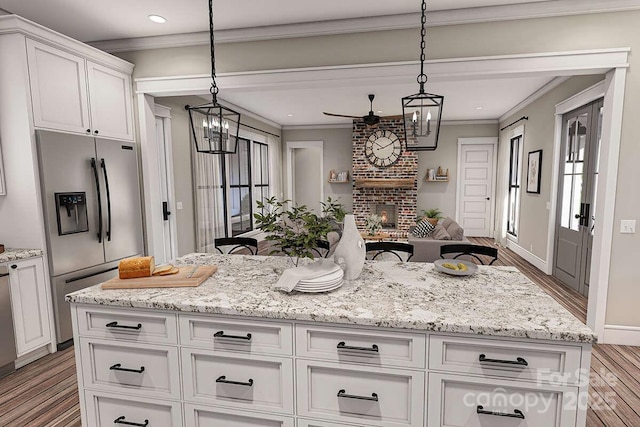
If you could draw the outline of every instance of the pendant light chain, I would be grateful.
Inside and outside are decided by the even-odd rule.
[[[424,72],[424,63],[426,59],[425,51],[426,45],[426,1],[422,0],[421,19],[421,54],[420,58],[421,64],[420,74],[418,75],[417,80],[420,85],[420,93],[424,93],[424,86],[428,79],[427,75]]]
[[[216,83],[215,55],[214,42],[213,9],[213,0],[209,0],[209,24],[210,40],[211,72],[212,84],[210,90],[212,96],[213,104],[217,104],[217,96],[219,89]]]

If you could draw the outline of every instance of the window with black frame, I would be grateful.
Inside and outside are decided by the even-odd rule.
[[[269,165],[269,149],[268,145],[264,143],[254,142],[253,145],[253,194],[254,200],[253,205],[255,210],[257,201],[262,201],[270,196],[269,188],[270,184],[269,178],[270,174]]]
[[[522,135],[519,135],[510,139],[510,156],[509,177],[508,200],[507,227],[507,233],[512,236],[517,237],[518,233],[519,211],[520,185],[520,177],[521,151]]]
[[[252,211],[252,185],[251,178],[252,174],[251,167],[251,141],[239,137],[236,153],[228,155],[227,159],[229,171],[229,194],[227,200],[231,223],[231,235],[235,236],[253,230]]]

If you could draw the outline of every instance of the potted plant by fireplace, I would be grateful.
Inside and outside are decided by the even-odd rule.
[[[428,223],[429,221],[433,226],[437,225],[438,221],[443,218],[442,213],[439,209],[435,208],[427,210],[425,210],[421,211],[423,212],[422,218],[427,218]],[[421,218],[418,218],[419,221]]]

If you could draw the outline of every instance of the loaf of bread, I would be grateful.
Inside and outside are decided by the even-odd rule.
[[[155,268],[155,264],[153,255],[148,257],[134,257],[121,260],[118,267],[120,279],[127,279],[145,277],[151,277]]]

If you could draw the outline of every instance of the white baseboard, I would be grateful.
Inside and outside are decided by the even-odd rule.
[[[45,356],[49,354],[48,346],[44,346],[42,347],[23,355],[19,357],[15,361],[15,368],[18,369]]]
[[[544,273],[549,275],[547,268],[547,262],[538,257],[532,253],[526,250],[511,240],[507,239],[507,247],[523,258],[529,262]]]
[[[605,325],[603,337],[599,337],[598,342],[602,344],[610,344],[634,346],[640,346],[640,327],[617,325]]]

